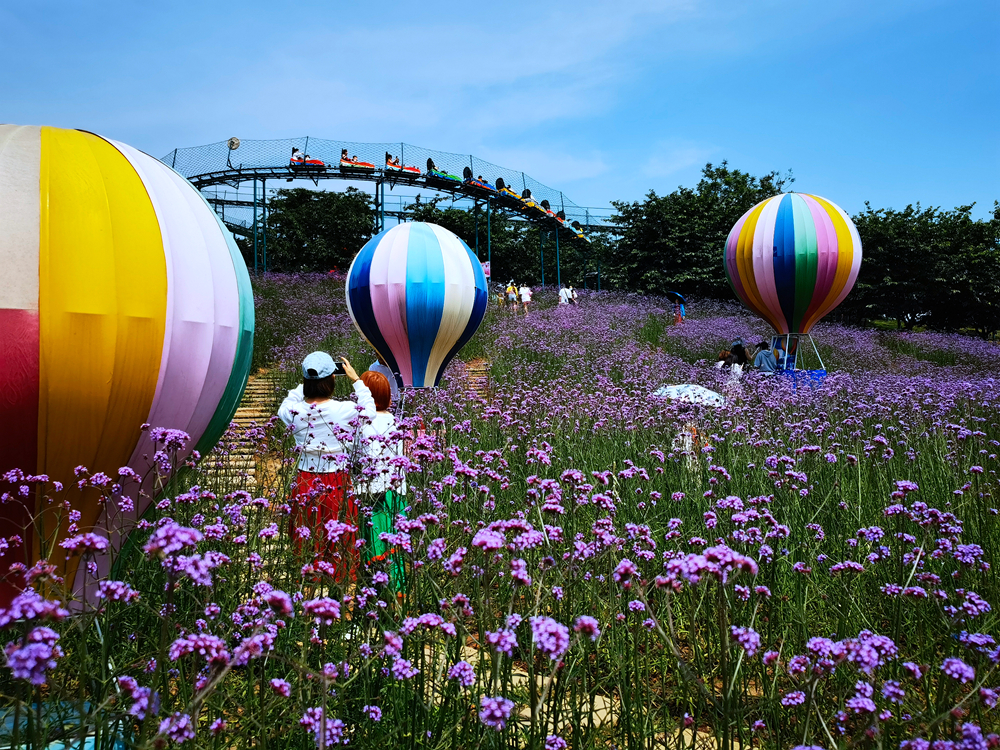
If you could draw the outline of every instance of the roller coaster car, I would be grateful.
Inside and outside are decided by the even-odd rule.
[[[520,196],[506,184],[502,177],[498,177],[496,180],[496,185],[497,191],[501,198],[509,199],[507,202],[512,202],[519,206],[521,205]]]
[[[407,166],[390,164],[386,164],[386,171],[394,173],[408,174],[418,176],[422,174],[420,168],[413,166]]]
[[[411,166],[401,165],[398,159],[396,159],[388,152],[386,152],[386,159],[385,170],[391,173],[415,175],[420,175],[421,171],[416,166]]]
[[[504,186],[499,188],[499,194],[503,197],[509,198],[510,199],[518,204],[522,203],[520,196],[513,190],[506,186]]]
[[[469,178],[465,180],[465,184],[496,194],[497,190],[493,185],[483,180]]]
[[[560,211],[555,214],[554,218],[561,224],[565,225],[566,221],[565,213],[564,211]]]
[[[443,171],[437,169],[432,159],[428,158],[427,165],[426,181],[430,184],[436,183],[448,185],[452,185],[462,182],[461,178]]]
[[[551,218],[555,218],[555,212],[551,211],[550,205],[548,201],[543,199],[538,206],[538,208]]]
[[[325,162],[319,159],[315,159],[308,156],[304,157],[292,157],[289,163],[292,168],[314,168],[321,167],[325,168]]]
[[[586,241],[589,242],[589,238],[586,237],[582,229],[582,227],[578,221],[573,221],[570,226],[577,237]]]
[[[530,189],[525,189],[521,195],[521,200],[523,205],[528,207],[537,209],[541,210],[537,204],[532,197]]]
[[[355,161],[351,159],[347,159],[341,158],[340,163],[340,170],[342,171],[374,172],[376,167],[373,163],[359,161]]]

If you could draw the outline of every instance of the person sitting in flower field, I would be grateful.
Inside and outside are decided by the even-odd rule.
[[[758,345],[758,351],[753,362],[753,367],[761,373],[770,375],[774,373],[778,368],[777,360],[767,341],[761,341]]]
[[[315,554],[331,567],[327,572],[338,582],[353,580],[358,555],[355,545],[358,516],[357,507],[349,491],[349,451],[353,445],[355,429],[350,423],[358,417],[358,405],[363,419],[375,420],[377,409],[369,387],[362,381],[346,358],[341,358],[342,368],[326,352],[312,352],[302,363],[303,384],[288,392],[277,413],[289,428],[300,452],[297,477],[293,486],[290,531],[298,552],[303,552],[305,540],[312,537]],[[333,400],[334,380],[338,371],[352,381],[357,402]]]

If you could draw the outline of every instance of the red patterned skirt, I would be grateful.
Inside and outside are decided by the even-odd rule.
[[[356,569],[360,559],[356,545],[356,532],[334,528],[332,538],[327,527],[327,522],[336,521],[356,528],[358,519],[358,508],[349,491],[350,481],[348,472],[315,473],[299,470],[293,489],[291,503],[290,532],[298,554],[308,554],[311,550],[315,561],[323,561],[333,568],[332,576],[337,583],[356,580]],[[305,538],[297,531],[301,526],[309,530],[309,536]]]

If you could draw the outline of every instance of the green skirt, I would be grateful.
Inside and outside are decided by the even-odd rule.
[[[382,533],[396,533],[395,520],[406,508],[405,497],[390,490],[373,499],[372,508],[371,525],[366,527],[363,532],[367,543],[365,549],[368,570],[374,571],[379,569],[387,571],[394,590],[398,592],[404,589],[405,577],[402,551],[391,546],[379,538]]]

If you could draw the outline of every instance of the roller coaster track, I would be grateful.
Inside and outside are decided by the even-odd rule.
[[[337,179],[375,183],[376,212],[383,228],[384,218],[394,213],[385,211],[385,186],[406,185],[486,204],[487,211],[500,210],[553,231],[570,239],[586,240],[586,231],[601,226],[599,219],[566,198],[564,194],[537,181],[522,172],[498,166],[472,156],[431,150],[403,143],[361,143],[307,138],[237,142],[233,139],[203,146],[176,149],[161,159],[202,190],[211,186],[226,185],[238,188],[241,183],[251,181],[265,184],[267,180],[310,180],[317,184],[319,180]],[[393,154],[401,164],[419,169],[416,173],[395,170],[386,165],[386,154]],[[292,148],[309,155],[314,163],[291,163]],[[340,161],[343,150],[356,157],[363,166]],[[232,229],[246,235],[253,230],[238,222]],[[514,193],[495,190],[502,182]],[[434,173],[425,170],[432,162],[436,168]],[[251,203],[256,217],[257,201]],[[217,210],[223,202],[215,201]],[[550,210],[542,208],[543,200]],[[397,218],[406,218],[403,211]]]

